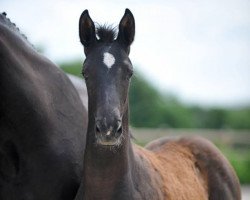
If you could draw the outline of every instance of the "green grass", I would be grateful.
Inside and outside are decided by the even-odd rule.
[[[222,153],[224,154],[232,165],[236,172],[240,180],[241,184],[249,184],[250,182],[250,172],[249,174],[250,166],[250,150],[239,150],[231,148],[226,147],[222,147],[224,148],[221,148]]]

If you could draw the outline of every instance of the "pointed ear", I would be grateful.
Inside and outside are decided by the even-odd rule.
[[[79,34],[81,43],[83,44],[85,48],[89,47],[94,44],[97,40],[95,31],[95,27],[94,23],[90,17],[88,11],[89,10],[84,10],[80,17],[79,24]]]
[[[135,21],[133,15],[129,9],[127,9],[126,8],[125,13],[120,22],[119,27],[119,32],[117,37],[117,41],[123,45],[128,49],[129,49],[129,47],[132,43],[134,39],[135,33]]]

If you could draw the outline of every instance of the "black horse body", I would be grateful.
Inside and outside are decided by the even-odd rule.
[[[68,200],[73,199],[78,188],[83,169],[83,154],[85,146],[85,140],[87,121],[87,111],[83,106],[76,90],[66,75],[51,62],[37,52],[20,33],[18,28],[7,19],[5,13],[0,14],[0,200]]]

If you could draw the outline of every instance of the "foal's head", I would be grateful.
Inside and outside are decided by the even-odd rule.
[[[119,24],[119,30],[117,37],[114,29],[107,27],[100,27],[96,29],[94,24],[86,9],[82,14],[79,23],[79,28],[80,40],[84,47],[86,58],[84,62],[83,75],[85,78],[88,92],[89,104],[89,131],[98,145],[105,146],[117,146],[121,144],[122,138],[126,137],[128,133],[128,118],[127,114],[128,106],[128,91],[130,79],[133,73],[133,68],[129,56],[130,46],[134,39],[135,31],[135,24],[133,15],[127,8],[125,13]]]

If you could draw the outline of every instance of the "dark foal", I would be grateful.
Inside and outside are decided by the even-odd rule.
[[[66,75],[57,67],[51,62],[36,51],[23,35],[21,35],[18,28],[7,18],[5,13],[0,14],[0,200],[67,200],[74,199],[79,186],[83,171],[83,154],[85,146],[85,139],[87,127],[87,112],[83,107],[78,94]]]
[[[130,80],[133,73],[133,68],[129,56],[130,46],[134,39],[135,31],[135,22],[132,14],[127,8],[125,13],[119,24],[119,30],[117,38],[113,29],[102,27],[96,29],[94,24],[89,15],[87,9],[82,13],[79,24],[81,44],[83,44],[86,57],[84,64],[83,74],[85,78],[87,87],[89,101],[88,105],[89,113],[89,117],[84,165],[84,175],[76,200],[131,200],[133,199],[142,200],[237,200],[241,199],[239,182],[232,168],[228,162],[216,148],[209,141],[199,138],[160,139],[151,143],[144,149],[132,144],[130,139],[129,128],[129,111],[128,92]]]

